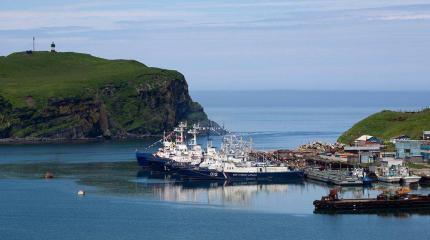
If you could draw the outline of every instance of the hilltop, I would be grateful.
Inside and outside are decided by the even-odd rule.
[[[421,139],[423,130],[430,130],[430,109],[426,109],[422,111],[412,112],[400,112],[385,110],[374,114],[364,119],[357,123],[351,128],[341,135],[338,140],[339,142],[348,144],[353,142],[357,138],[362,135],[368,134],[387,141],[391,138],[401,135],[407,135],[414,139]]]
[[[34,52],[30,54],[23,52],[19,52],[0,58],[0,138],[57,138],[66,139],[104,137],[124,137],[161,134],[163,130],[172,129],[178,121],[201,122],[208,122],[207,116],[202,107],[189,96],[187,83],[183,75],[176,71],[150,67],[133,60],[109,60],[85,54],[69,52],[60,53],[44,52]]]

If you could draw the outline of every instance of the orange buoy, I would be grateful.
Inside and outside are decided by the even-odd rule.
[[[53,173],[52,173],[48,171],[48,172],[45,173],[44,178],[46,179],[50,179],[54,178],[54,177]]]

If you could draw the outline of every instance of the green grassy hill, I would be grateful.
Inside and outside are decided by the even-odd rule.
[[[109,60],[96,57],[87,54],[71,53],[34,52],[30,54],[23,52],[0,58],[0,137],[36,137],[59,138],[80,138],[84,137],[142,135],[155,134],[171,128],[180,120],[199,121],[207,121],[207,117],[202,108],[198,103],[192,101],[188,93],[188,87],[183,75],[176,71],[153,68],[132,60]]]
[[[388,140],[393,137],[401,135],[407,135],[414,139],[421,139],[423,130],[430,130],[430,109],[426,109],[418,112],[398,112],[385,110],[381,112],[372,115],[355,124],[354,126],[340,136],[338,140],[339,142],[348,144],[353,142],[357,138],[362,135],[366,134],[374,136],[387,141]]]

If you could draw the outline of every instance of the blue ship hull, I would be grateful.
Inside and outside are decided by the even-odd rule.
[[[181,169],[177,169],[177,173],[182,177],[188,180],[221,180],[225,181],[226,177],[221,173],[212,170],[195,168],[179,168]]]
[[[242,181],[300,181],[304,179],[304,171],[294,171],[274,173],[234,173],[220,172],[212,170],[195,168],[181,168],[183,169],[178,169],[177,173],[182,177],[189,180],[203,180]]]
[[[290,172],[268,173],[224,173],[227,177],[228,180],[233,181],[287,181],[294,181],[303,180],[304,178],[304,172],[302,171],[288,171]]]
[[[171,160],[170,160],[166,158],[157,157],[150,153],[140,152],[136,152],[136,157],[139,165],[143,167],[147,167],[152,169],[155,170],[162,171],[166,171],[168,170],[166,166]]]

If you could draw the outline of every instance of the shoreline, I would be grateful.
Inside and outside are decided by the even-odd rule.
[[[163,135],[142,135],[140,136],[115,137],[109,138],[98,137],[92,138],[78,138],[74,139],[64,138],[6,138],[0,139],[0,145],[10,145],[29,144],[27,145],[36,144],[49,144],[72,143],[80,143],[97,142],[118,141],[125,140],[129,140],[157,138],[161,137]]]
[[[163,136],[163,134],[148,134],[142,135],[126,134],[128,135],[116,136],[107,138],[102,136],[90,138],[33,138],[29,137],[23,138],[0,138],[0,145],[29,144],[29,145],[34,144],[46,144],[75,143],[98,142],[114,141],[133,140],[148,139],[157,138],[161,139]],[[212,134],[217,136],[218,134]]]

